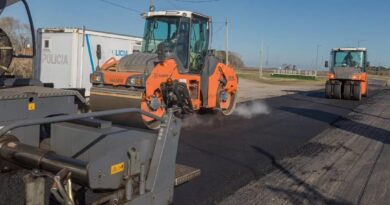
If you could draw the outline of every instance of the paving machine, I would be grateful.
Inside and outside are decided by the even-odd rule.
[[[325,94],[328,98],[361,100],[362,96],[367,96],[368,75],[366,71],[369,66],[369,62],[367,60],[367,48],[336,48],[331,50],[331,63],[327,81],[325,87]],[[328,62],[329,61],[325,62],[325,67],[329,67]]]
[[[18,59],[33,60],[35,52],[35,32],[29,8],[26,0],[8,0],[0,2],[0,190],[0,204],[25,204],[29,205],[48,204],[173,204],[174,186],[184,183],[200,174],[200,170],[176,164],[176,155],[180,133],[181,122],[176,113],[182,114],[184,106],[171,103],[164,115],[158,116],[137,108],[119,109],[85,113],[80,113],[79,107],[85,104],[85,99],[76,91],[51,88],[37,79],[31,78],[26,79],[15,77],[10,69],[13,66],[17,68],[22,64],[14,64]],[[159,132],[115,125],[110,121],[100,120],[104,116],[139,113],[161,123]],[[27,13],[30,32],[29,37],[23,37],[29,44],[21,44],[14,32],[4,21],[6,14],[20,14]],[[20,178],[24,179],[20,187]]]
[[[225,116],[233,113],[236,104],[238,88],[238,79],[232,66],[221,63],[215,56],[215,52],[209,49],[209,43],[211,35],[211,18],[198,13],[187,11],[151,11],[143,15],[146,20],[143,41],[142,51],[126,56],[119,60],[111,59],[106,62],[95,72],[91,76],[92,86],[90,100],[91,110],[98,111],[116,108],[136,107],[161,117],[165,112],[170,103],[175,102],[189,112],[205,109],[219,109]],[[119,115],[108,119],[114,122],[125,124],[137,122],[141,125],[145,125],[150,128],[155,129],[159,127],[159,122],[147,116],[138,116],[138,119],[132,119],[131,116]],[[98,57],[101,51],[97,51]]]

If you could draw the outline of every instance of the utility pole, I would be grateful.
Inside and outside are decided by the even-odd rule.
[[[229,63],[229,44],[228,46],[229,40],[229,29],[228,22],[228,18],[226,15],[226,24],[225,22],[226,30],[226,40],[225,44],[226,43],[225,47],[226,49],[225,53],[226,55],[225,60],[226,58],[226,65],[230,64]]]
[[[154,12],[155,10],[154,0],[150,0],[149,10],[150,12]]]
[[[261,41],[260,56],[260,63],[259,74],[259,78],[263,78],[263,38]]]
[[[319,48],[322,46],[319,44],[317,44],[316,55],[316,66],[315,64],[316,67],[315,69],[316,73],[319,68],[318,62],[319,52]]]

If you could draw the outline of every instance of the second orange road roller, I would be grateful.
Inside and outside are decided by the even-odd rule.
[[[334,48],[331,52],[331,63],[329,71],[328,78],[325,85],[325,95],[327,98],[344,99],[348,99],[361,100],[363,96],[367,96],[368,92],[368,77],[367,70],[369,67],[369,63],[367,60],[367,48]],[[325,63],[325,67],[329,67],[327,60]]]
[[[146,20],[143,40],[142,51],[124,57],[118,61],[114,59],[108,60],[95,72],[91,76],[92,89],[90,99],[90,106],[93,111],[127,107],[139,107],[143,110],[159,116],[163,115],[166,109],[172,105],[178,105],[188,112],[198,111],[203,109],[220,110],[223,115],[229,115],[233,113],[236,104],[238,91],[238,78],[232,66],[221,62],[215,55],[215,51],[210,49],[211,28],[212,22],[210,17],[190,11],[150,11],[143,15]],[[157,129],[160,123],[146,116],[138,116],[139,125],[145,125],[152,129]],[[135,120],[125,115],[110,116],[112,121],[126,124]],[[99,58],[99,51],[96,52]]]

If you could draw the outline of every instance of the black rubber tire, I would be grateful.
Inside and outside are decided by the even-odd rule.
[[[342,92],[341,87],[342,86],[341,83],[337,83],[333,85],[333,97],[336,99],[341,99],[342,95],[341,97]]]
[[[353,99],[356,100],[360,101],[362,98],[361,89],[360,85],[354,85],[353,88]]]
[[[347,100],[350,100],[351,98],[351,85],[347,83],[348,84],[344,84],[343,87],[344,91],[343,89],[343,98]]]
[[[325,97],[328,98],[332,98],[332,86],[328,81],[325,85]]]

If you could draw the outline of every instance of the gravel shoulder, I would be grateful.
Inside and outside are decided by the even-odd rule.
[[[260,82],[243,78],[239,78],[239,97],[238,102],[242,102],[260,99],[264,99],[274,97],[291,94],[297,92],[316,90],[323,89],[325,85],[320,85],[317,83],[293,84],[295,83],[287,84],[281,84],[283,85],[264,83]]]

